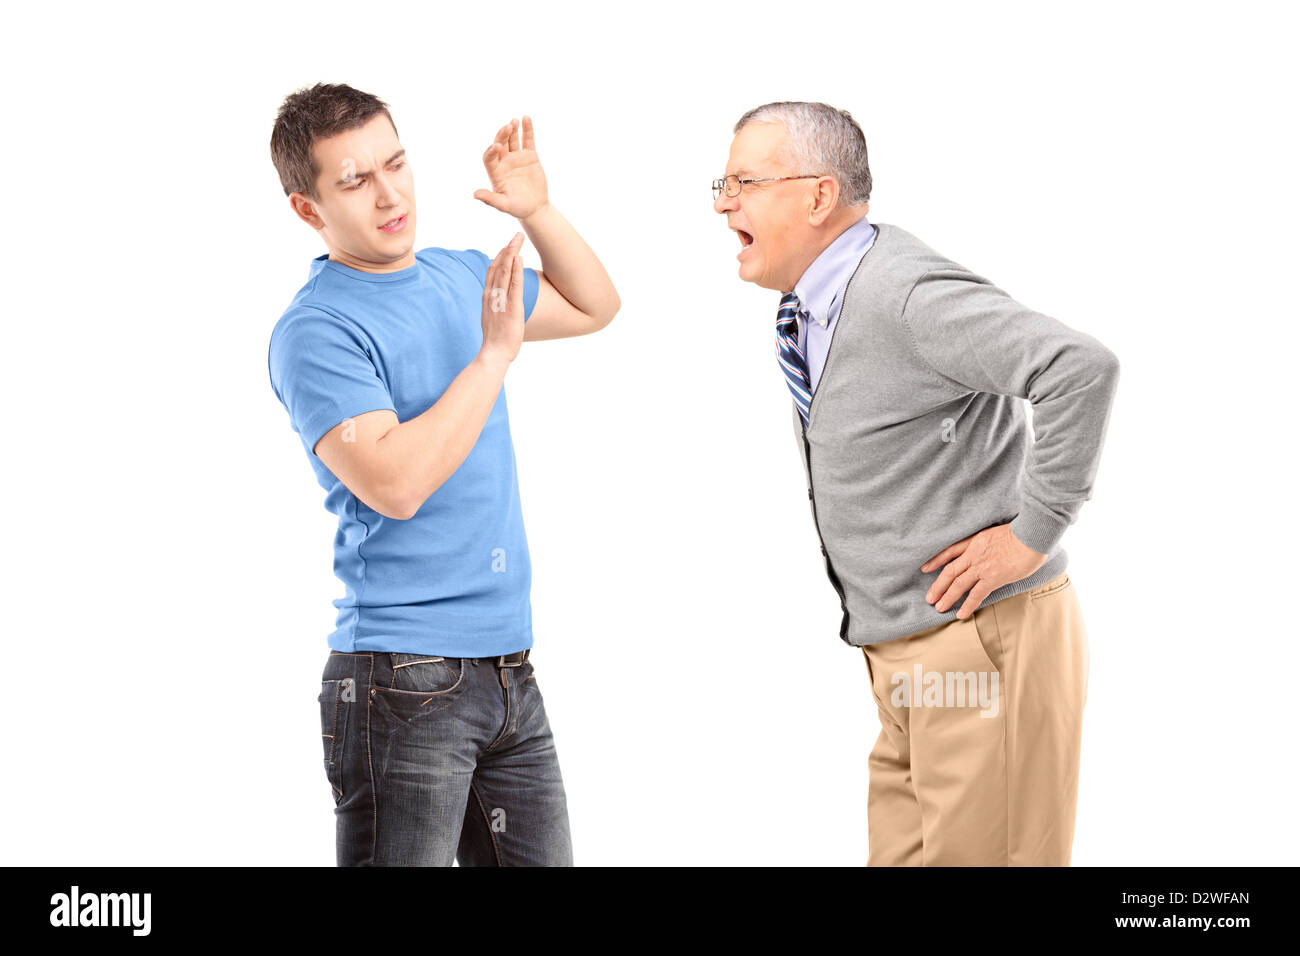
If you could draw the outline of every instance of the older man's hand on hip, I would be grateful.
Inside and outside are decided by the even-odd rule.
[[[923,564],[920,569],[925,573],[944,563],[944,568],[926,593],[926,601],[934,605],[937,611],[945,612],[969,589],[969,594],[956,616],[960,619],[969,618],[987,596],[1000,587],[1023,579],[1033,573],[1046,562],[1047,556],[1030,548],[1014,536],[1009,523],[988,528],[950,545]]]

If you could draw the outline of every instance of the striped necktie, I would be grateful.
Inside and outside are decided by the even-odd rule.
[[[783,294],[778,312],[776,325],[777,335],[776,346],[777,358],[805,427],[807,426],[811,396],[811,385],[804,352],[799,348],[796,316],[800,310],[800,303],[794,292]]]

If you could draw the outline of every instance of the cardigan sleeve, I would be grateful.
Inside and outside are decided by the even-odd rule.
[[[1039,553],[1050,553],[1091,495],[1120,372],[1117,356],[1095,338],[1021,304],[986,279],[969,272],[944,267],[923,274],[911,288],[901,317],[921,359],[941,376],[966,389],[1026,398],[1032,405],[1034,441],[1021,476],[1021,509],[1010,525],[1015,538]]]

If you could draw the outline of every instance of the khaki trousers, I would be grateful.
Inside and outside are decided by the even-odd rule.
[[[1066,573],[1041,586],[982,607],[968,620],[953,620],[927,630],[862,647],[882,729],[869,758],[869,866],[931,865],[1068,866],[1074,834],[1082,719],[1087,690],[1089,647],[1076,592]]]

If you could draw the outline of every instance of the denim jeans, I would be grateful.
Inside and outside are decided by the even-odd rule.
[[[495,658],[447,658],[409,653],[330,651],[323,674],[320,704],[325,772],[335,801],[337,863],[341,866],[450,866],[455,859],[462,866],[572,866],[572,853],[565,794],[554,743],[531,661],[515,666],[497,666]]]

